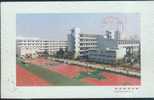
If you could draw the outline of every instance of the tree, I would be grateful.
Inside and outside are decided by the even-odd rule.
[[[131,48],[129,47],[125,50],[127,50],[126,53],[125,57],[124,58],[126,63],[127,63],[131,64],[133,55],[131,52]]]
[[[45,57],[48,57],[49,55],[48,50],[45,50],[43,53]]]
[[[74,51],[68,51],[68,48],[65,48],[64,54],[64,58],[67,59],[73,59],[74,57]]]
[[[68,51],[68,47],[67,49],[66,47],[64,51],[61,47],[59,50],[60,51],[57,51],[55,55],[54,56],[54,57],[68,59],[73,59],[74,57],[74,51]]]
[[[61,48],[60,47],[59,51],[56,52],[56,57],[60,58],[64,58],[64,50]]]
[[[69,54],[68,49],[69,48],[65,48],[64,54],[64,58],[68,58],[68,52]]]
[[[123,59],[117,59],[116,61],[116,65],[119,66],[123,64],[124,63]]]
[[[124,58],[125,63],[127,63],[131,65],[138,63],[140,64],[140,49],[136,52],[132,51],[131,53],[131,48],[126,48],[128,49]]]

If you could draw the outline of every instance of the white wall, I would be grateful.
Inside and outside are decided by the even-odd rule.
[[[122,59],[126,53],[126,48],[118,48],[120,49],[116,50],[116,59]]]

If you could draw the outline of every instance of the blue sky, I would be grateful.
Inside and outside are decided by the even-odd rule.
[[[122,13],[84,13],[70,13],[72,14],[67,13],[55,14],[57,13],[52,13],[50,14],[17,14],[16,19],[16,25],[17,37],[37,37],[42,39],[59,40],[64,40],[67,38],[67,34],[70,33],[70,29],[74,27],[78,27],[80,28],[82,33],[97,34],[103,34],[105,28],[104,25],[104,21],[106,18],[111,16],[114,17],[118,18],[124,25],[123,35],[127,36],[131,35],[135,35],[135,34],[139,36],[140,34],[140,18],[139,14],[133,13],[128,14]]]

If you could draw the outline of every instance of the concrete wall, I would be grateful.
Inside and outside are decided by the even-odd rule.
[[[126,54],[126,48],[120,48],[116,50],[116,60],[119,59],[123,59]]]

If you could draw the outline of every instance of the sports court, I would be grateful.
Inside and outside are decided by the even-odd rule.
[[[77,86],[84,85],[109,86],[128,85],[140,85],[140,78],[129,76],[119,74],[111,72],[104,71],[102,70],[97,73],[96,69],[88,68],[82,66],[66,64],[54,61],[48,59],[40,58],[35,58],[37,59],[32,59],[30,60],[30,64],[25,67],[25,65],[21,64],[17,64],[17,86],[28,85],[42,86],[59,85],[61,86],[70,85],[68,86],[73,85]],[[23,75],[20,73],[23,73],[22,70],[25,70],[25,72]],[[27,81],[31,83],[26,83]],[[31,73],[31,75],[28,74]]]

